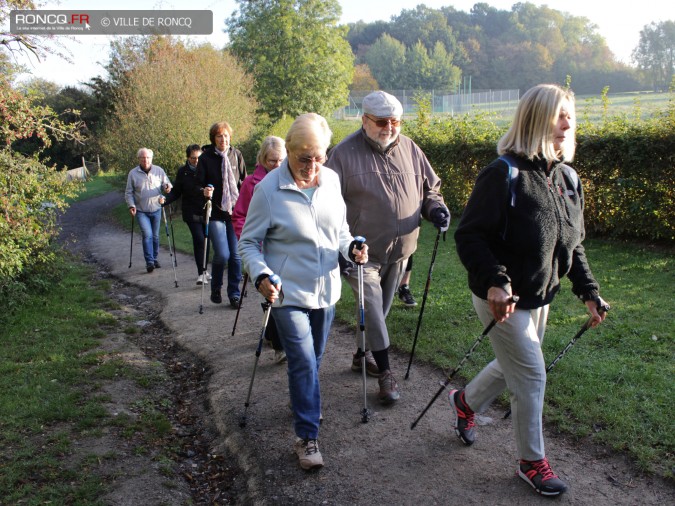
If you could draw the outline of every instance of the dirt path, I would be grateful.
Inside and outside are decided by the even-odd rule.
[[[129,235],[108,223],[85,224],[121,201],[121,196],[108,196],[76,204],[63,220],[65,231],[79,228],[82,235],[87,229],[91,232],[76,243],[122,280],[161,296],[161,321],[170,331],[170,338],[200,359],[211,372],[207,388],[211,420],[220,433],[212,451],[226,450],[235,456],[246,478],[247,493],[239,502],[255,504],[337,504],[341,505],[406,504],[539,504],[543,500],[514,475],[516,460],[510,420],[502,420],[502,410],[485,412],[473,447],[463,447],[450,428],[451,418],[445,391],[413,431],[409,427],[437,390],[444,377],[443,371],[419,363],[412,369],[409,381],[403,381],[408,355],[393,353],[392,370],[401,380],[402,398],[393,408],[382,408],[376,403],[377,379],[368,378],[368,402],[373,414],[369,423],[361,423],[362,393],[360,376],[349,370],[353,341],[351,330],[335,324],[328,343],[321,374],[324,423],[321,428],[320,443],[326,466],[316,473],[302,472],[292,451],[293,434],[285,367],[273,363],[273,351],[264,347],[258,366],[245,429],[239,426],[250,381],[262,318],[258,294],[250,286],[234,337],[230,336],[236,312],[227,305],[210,304],[206,289],[203,315],[198,314],[201,290],[195,285],[196,271],[192,257],[178,254],[178,289],[175,284],[167,249],[159,255],[164,267],[149,275],[145,271],[139,234],[135,236],[133,266],[129,269]],[[556,472],[569,484],[569,491],[558,500],[563,504],[615,505],[675,504],[675,487],[661,479],[639,475],[623,457],[596,446],[576,442],[546,430],[547,453]]]

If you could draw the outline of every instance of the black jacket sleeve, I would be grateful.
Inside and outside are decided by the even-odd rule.
[[[177,173],[176,177],[172,184],[173,184],[172,188],[170,192],[166,197],[166,200],[163,206],[167,206],[181,198],[182,194],[183,194],[184,168],[180,168]]]
[[[494,242],[499,240],[505,224],[509,193],[505,163],[495,161],[481,171],[479,175],[455,233],[456,248],[461,261],[467,270],[474,286],[480,286],[479,296],[484,296],[490,287],[508,285],[511,281],[503,264],[502,266],[491,250]]]

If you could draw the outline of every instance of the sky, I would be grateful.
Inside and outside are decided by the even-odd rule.
[[[610,49],[620,61],[631,65],[631,53],[638,43],[640,31],[650,22],[675,21],[675,3],[668,0],[641,0],[635,3],[624,0],[529,0],[536,5],[546,5],[552,9],[587,18],[598,27],[598,31],[605,39]],[[108,61],[110,36],[81,35],[68,39],[62,36],[58,37],[72,54],[70,64],[57,56],[49,56],[39,62],[22,58],[20,62],[27,66],[33,75],[63,85],[76,85],[98,75],[105,75],[102,65]],[[46,0],[42,9],[93,9],[136,10],[168,9],[211,10],[214,14],[214,33],[209,36],[190,36],[195,43],[209,42],[216,47],[223,47],[227,42],[227,35],[223,32],[225,21],[238,7],[234,0]],[[469,12],[477,0],[339,0],[342,7],[342,23],[349,23],[361,20],[368,22],[379,20],[388,21],[405,9],[412,9],[420,3],[435,9],[449,5],[460,11]],[[500,10],[510,10],[515,0],[482,0],[487,4]],[[8,26],[1,29],[9,30]]]

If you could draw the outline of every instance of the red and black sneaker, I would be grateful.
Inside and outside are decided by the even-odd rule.
[[[547,459],[545,458],[537,461],[531,461],[521,460],[518,468],[517,475],[534,488],[537,493],[546,496],[557,496],[565,492],[567,488],[566,484],[555,475],[551,469]]]
[[[451,406],[455,413],[455,419],[454,426],[455,432],[465,445],[472,445],[475,440],[475,415],[473,411],[465,402],[464,390],[459,390],[455,389],[450,391],[448,396]]]

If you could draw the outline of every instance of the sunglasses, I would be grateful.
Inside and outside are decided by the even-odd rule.
[[[401,120],[397,119],[390,118],[386,119],[377,119],[366,114],[365,116],[377,126],[377,127],[382,128],[386,127],[391,122],[391,126],[395,128],[401,126]]]
[[[325,161],[325,156],[307,157],[309,156],[296,156],[297,161],[302,164],[306,166],[310,164],[314,164],[315,163],[319,165],[323,164]]]

